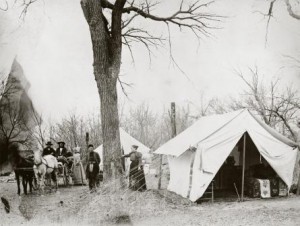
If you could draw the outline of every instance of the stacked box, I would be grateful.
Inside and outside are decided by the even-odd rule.
[[[259,198],[260,196],[260,184],[258,180],[254,178],[250,178],[247,180],[246,187],[246,193],[249,197],[254,198]]]
[[[287,196],[288,194],[288,189],[285,183],[280,179],[279,180],[279,196]]]
[[[274,197],[279,195],[279,179],[275,178],[271,179],[270,180],[270,186],[271,192],[271,196]]]

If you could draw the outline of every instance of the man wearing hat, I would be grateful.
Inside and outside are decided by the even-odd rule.
[[[58,143],[59,146],[56,150],[56,155],[55,153],[56,158],[62,157],[62,156],[66,157],[67,151],[67,149],[65,147],[65,142],[61,141],[59,142]]]
[[[96,185],[99,186],[99,180],[98,182],[100,170],[99,165],[101,161],[101,159],[98,153],[94,151],[94,147],[91,143],[89,146],[88,144],[88,162],[86,170],[86,175],[89,181],[89,187],[91,192],[97,191],[96,190]]]
[[[46,144],[46,148],[43,149],[42,157],[43,156],[47,155],[51,155],[55,156],[55,150],[50,146],[54,145],[50,142],[52,141],[48,141]]]
[[[59,147],[56,150],[56,151],[55,155],[58,161],[58,162],[62,162],[63,164],[67,163],[68,174],[71,173],[71,169],[73,164],[73,153],[70,151],[65,147],[65,142],[63,141],[59,141],[61,142],[58,142]]]

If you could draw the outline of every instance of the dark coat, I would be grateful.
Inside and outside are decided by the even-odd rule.
[[[99,165],[101,161],[101,159],[98,153],[93,151],[91,153],[90,151],[88,158],[88,162],[97,162],[95,163]]]
[[[57,148],[55,153],[55,157],[64,156],[65,158],[67,154],[67,150],[64,146],[60,152],[60,149],[62,148]]]
[[[142,153],[135,151],[133,151],[128,154],[123,156],[124,157],[129,157],[131,161],[129,175],[129,188],[136,191],[136,190],[141,191],[146,190],[147,188],[146,183],[145,176],[142,165],[141,166],[142,157]],[[140,166],[140,170],[139,168]]]
[[[90,188],[95,186],[96,180],[100,172],[99,163],[100,165],[101,159],[98,153],[93,151],[89,153],[88,158],[88,163],[86,169],[86,175],[89,180]],[[90,164],[93,164],[93,170],[91,173],[90,168]]]
[[[47,148],[44,148],[42,155],[43,156],[48,155],[52,154],[51,155],[55,156],[55,150],[54,149],[50,147],[45,147]]]

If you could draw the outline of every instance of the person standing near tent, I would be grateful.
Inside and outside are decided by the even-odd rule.
[[[91,143],[89,146],[88,144],[88,162],[86,170],[86,175],[89,181],[89,187],[91,192],[96,191],[96,187],[97,179],[99,176],[99,172],[100,170],[99,165],[101,161],[101,159],[98,153],[94,151],[94,147]]]
[[[146,186],[145,177],[142,166],[142,154],[139,152],[137,152],[138,146],[136,145],[132,145],[130,154],[125,155],[121,156],[124,157],[124,158],[129,157],[131,162],[130,166],[129,177],[129,188],[133,190],[137,190],[142,191],[140,190],[145,190]]]
[[[80,152],[80,146],[79,148],[78,146],[74,148],[74,159],[73,176],[73,180],[74,184],[78,184],[85,185],[86,183],[86,178],[84,169],[81,161]]]
[[[143,165],[144,167],[143,161],[140,161],[143,163],[140,166],[139,170],[138,168],[138,174],[137,179],[139,182],[138,192],[139,191],[143,191],[147,190],[146,181],[144,171]]]

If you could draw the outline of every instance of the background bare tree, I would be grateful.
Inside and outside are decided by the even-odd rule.
[[[35,109],[33,105],[31,105],[31,115],[32,119],[36,125],[34,129],[32,129],[32,135],[33,139],[35,139],[38,144],[38,148],[39,148],[42,150],[45,146],[46,139],[48,135],[49,129],[47,125],[43,122],[43,115],[38,113]]]
[[[81,147],[81,154],[84,159],[86,156],[86,133],[89,132],[89,143],[94,144],[95,148],[101,144],[102,144],[102,138],[100,118],[98,114],[92,114],[86,117],[83,117],[79,115],[74,111],[67,116],[61,119],[61,121],[57,123],[52,125],[51,133],[49,135],[51,140],[56,143],[56,142],[63,141],[66,143],[66,147],[71,151],[76,146]]]
[[[18,108],[18,106],[10,102],[9,102],[5,104],[1,104],[0,109],[0,126],[1,146],[2,152],[8,151],[9,146],[14,144],[18,144],[27,145],[27,143],[30,137],[30,133],[27,133],[26,119],[24,116],[24,112],[23,110]],[[3,153],[3,156],[8,156],[8,153]]]
[[[29,149],[35,144],[32,138],[32,130],[34,125],[30,117],[29,107],[32,106],[32,103],[26,92],[26,87],[23,85],[26,84],[26,79],[24,76],[22,68],[16,60],[15,60],[11,68],[10,74],[2,83],[1,91],[0,108],[0,159],[1,163],[5,162],[9,157],[11,153],[10,147],[14,146],[16,148],[21,145]]]
[[[270,82],[262,81],[263,76],[259,74],[258,68],[256,67],[254,68],[248,68],[248,73],[244,73],[240,71],[236,71],[236,74],[243,80],[246,85],[246,88],[242,94],[242,98],[233,100],[231,103],[231,108],[234,109],[243,108],[247,108],[256,111],[260,115],[264,122],[294,140],[296,140],[296,135],[294,131],[291,126],[291,124],[294,124],[297,117],[300,113],[300,99],[299,92],[292,85],[284,87],[280,84],[280,80],[276,79]]]
[[[159,141],[158,137],[157,136],[157,130],[158,119],[157,121],[158,115],[153,113],[150,109],[149,105],[143,103],[139,105],[134,109],[130,109],[129,112],[123,119],[120,123],[122,127],[134,137],[150,148],[152,148],[156,146]]]
[[[276,16],[274,13],[276,7],[282,7],[285,5],[287,11],[291,18],[298,20],[300,20],[300,13],[298,13],[300,8],[300,4],[299,0],[266,0],[266,1],[268,4],[268,6],[265,11],[255,11],[261,14],[265,19],[266,17],[266,28],[265,43],[267,44],[269,28],[270,23],[272,18],[275,18]]]

